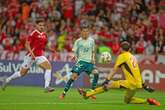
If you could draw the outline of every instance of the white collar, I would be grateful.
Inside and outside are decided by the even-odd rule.
[[[36,29],[34,30],[40,34],[43,34],[43,32],[41,32]]]

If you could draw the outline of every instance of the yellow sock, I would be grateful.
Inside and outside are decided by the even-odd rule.
[[[143,104],[147,103],[146,99],[144,99],[136,97],[132,97],[130,103],[135,104]]]
[[[90,91],[87,91],[86,96],[87,97],[89,97],[96,94],[101,93],[105,91],[103,87],[99,87],[95,89]]]

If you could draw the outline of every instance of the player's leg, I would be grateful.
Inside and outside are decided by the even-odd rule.
[[[84,92],[84,91],[79,89],[80,94],[82,92],[84,97],[91,97],[93,95],[105,92],[109,90],[111,88],[124,88],[122,87],[127,88],[128,84],[128,81],[126,80],[119,80],[117,81],[110,81],[109,83],[96,88],[92,91],[90,91]],[[85,92],[85,96],[84,94]]]
[[[51,77],[51,72],[52,68],[50,63],[47,59],[46,57],[42,56],[38,57],[36,57],[36,60],[35,58],[37,65],[38,63],[38,66],[45,70],[44,78],[45,82],[44,89],[45,87],[45,92],[50,92],[55,91],[53,90],[55,89],[50,87]]]
[[[8,83],[10,83],[10,81],[23,76],[27,74],[28,71],[33,62],[31,58],[32,57],[26,56],[25,55],[24,60],[21,66],[19,71],[17,71],[10,76],[6,78],[5,76],[2,83],[2,90],[6,90],[5,89]]]
[[[19,71],[17,71],[6,79],[6,82],[9,83],[10,81],[15,79],[26,75],[29,69],[27,68],[25,68],[21,67]]]
[[[22,68],[21,66],[20,71],[17,71],[10,76],[8,77],[4,77],[2,81],[2,87],[1,85],[2,90],[6,90],[4,89],[6,88],[8,83],[9,83],[13,80],[23,76],[27,74],[28,70],[29,69]]]
[[[95,66],[94,64],[86,62],[84,62],[84,70],[88,75],[93,74],[92,87],[90,88],[95,89],[96,88],[99,76],[99,72]]]
[[[131,90],[130,89],[126,90],[126,92],[124,98],[124,102],[128,104],[148,104],[153,105],[160,106],[160,102],[159,102],[154,99],[150,98],[146,99],[137,97],[134,96],[136,92],[136,88],[135,90]]]
[[[71,71],[72,73],[71,77],[70,78],[67,82],[64,88],[64,89],[63,93],[58,97],[61,99],[65,99],[63,98],[67,95],[66,94],[70,88],[72,84],[77,78],[79,74],[83,71],[84,65],[80,60],[79,62],[78,62],[73,66]]]
[[[92,84],[91,89],[93,90],[97,87],[97,83],[99,78],[99,72],[95,66],[94,64],[86,62],[82,62],[84,63],[84,67],[83,71],[85,71],[87,75],[88,74],[90,77],[90,74],[93,74],[93,78],[92,82],[91,86]],[[90,96],[92,97],[90,98],[95,100],[97,98],[94,96]],[[78,88],[78,90],[81,90],[81,88]],[[80,91],[79,93],[81,94]]]
[[[28,56],[26,56],[25,55],[24,60],[21,66],[19,71],[16,72],[7,78],[6,81],[8,83],[12,80],[22,76],[26,75],[33,62],[32,58]]]
[[[67,82],[64,88],[64,90],[62,94],[61,94],[59,98],[61,99],[65,99],[64,98],[69,90],[74,81],[77,79],[78,75],[77,73],[72,73],[71,77]]]
[[[137,97],[134,96],[138,88],[139,90],[141,87],[139,84],[139,83],[130,82],[129,80],[120,80],[118,81],[120,88],[126,88],[127,90],[124,98],[124,102],[132,104],[143,104],[147,103],[159,106],[161,104],[154,99],[147,99],[149,100]],[[116,85],[118,85],[117,83]],[[114,86],[115,88],[115,85]]]
[[[130,103],[131,104],[143,104],[147,103],[147,100],[142,98],[134,97],[135,94],[137,90],[136,89],[132,90],[128,89],[128,91],[127,89],[124,97],[124,102],[128,104]]]
[[[95,67],[92,72],[93,76],[92,85],[92,89],[95,89],[97,87],[97,83],[99,78],[99,72]]]
[[[92,96],[98,94],[108,91],[108,89],[113,88],[120,88],[120,81],[112,81],[108,83],[109,84],[103,85],[101,86],[94,89],[95,90],[85,92],[84,90],[80,89],[78,89],[78,91],[82,96],[83,94],[84,98],[87,98]]]

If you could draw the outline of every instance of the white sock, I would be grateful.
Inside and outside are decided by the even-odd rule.
[[[8,84],[11,80],[21,77],[21,75],[19,71],[17,72],[16,72],[7,78],[6,81]]]
[[[45,70],[45,76],[44,74],[45,84],[45,88],[49,87],[49,86],[51,79],[51,70]]]

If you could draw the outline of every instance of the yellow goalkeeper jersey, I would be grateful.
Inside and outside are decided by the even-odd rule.
[[[129,81],[130,82],[132,82],[138,86],[141,86],[142,84],[142,80],[140,72],[139,66],[135,57],[136,56],[134,56],[129,52],[124,52],[120,54],[117,58],[114,68],[121,67],[124,74],[125,79]]]

